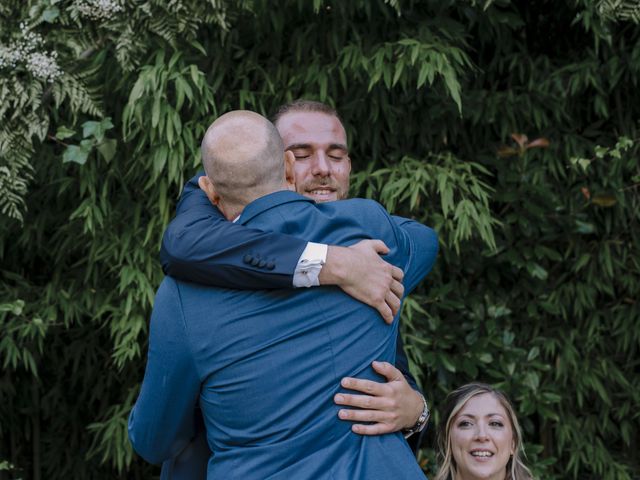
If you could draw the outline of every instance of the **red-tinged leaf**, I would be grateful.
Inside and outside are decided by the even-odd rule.
[[[528,139],[527,135],[525,134],[512,133],[512,137],[515,142],[522,148],[523,148],[526,143],[527,143]]]
[[[603,207],[610,207],[614,206],[617,202],[616,198],[614,196],[608,195],[595,195],[591,200],[593,204]]]
[[[589,200],[591,196],[591,194],[588,188],[586,187],[581,187],[581,191],[584,196],[587,200]]]
[[[527,144],[526,149],[532,148],[548,148],[550,144],[549,140],[545,138],[541,137],[541,138],[536,139]]]
[[[512,147],[504,146],[500,146],[497,151],[497,155],[504,158],[505,157],[514,156],[519,154],[518,150]]]

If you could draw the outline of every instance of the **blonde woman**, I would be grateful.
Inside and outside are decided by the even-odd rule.
[[[521,460],[524,455],[521,431],[513,408],[507,397],[501,392],[486,384],[478,383],[470,383],[459,388],[448,395],[443,416],[444,421],[440,426],[438,438],[440,469],[433,480],[532,480],[531,473]]]

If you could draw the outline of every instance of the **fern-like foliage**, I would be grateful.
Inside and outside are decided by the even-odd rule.
[[[598,11],[605,17],[618,21],[630,21],[637,24],[640,23],[640,3],[636,0],[599,0],[597,7]]]

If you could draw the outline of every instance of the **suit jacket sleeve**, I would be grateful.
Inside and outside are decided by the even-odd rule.
[[[436,258],[438,250],[437,234],[432,229],[412,220],[396,216],[392,216],[393,221],[401,231],[405,247],[409,254],[409,259],[404,270],[405,275],[403,280],[406,296],[410,293],[429,272],[432,268]],[[396,360],[396,366],[403,374],[414,390],[421,391],[415,379],[409,370],[409,365],[402,338],[398,334]]]
[[[140,393],[129,417],[128,427],[130,440],[135,451],[150,463],[160,463],[177,455],[189,444],[195,433],[195,421],[194,412],[197,404],[200,388],[200,381],[186,335],[186,328],[177,287],[174,280],[167,276],[158,290],[151,318],[147,365]]]
[[[407,295],[416,288],[416,287],[432,269],[438,252],[438,237],[434,230],[413,220],[395,216],[391,216],[394,222],[406,236],[408,240],[409,260],[404,271],[404,278],[403,283],[405,287],[405,295]]]
[[[163,236],[160,257],[164,272],[169,275],[182,280],[220,287],[246,289],[291,288],[295,269],[298,261],[308,241],[278,233],[264,232],[227,221],[217,208],[212,205],[205,194],[197,185],[198,174],[186,184],[177,208],[176,216],[169,225]]]
[[[408,295],[431,270],[435,262],[438,250],[438,243],[437,234],[432,229],[412,220],[392,215],[393,222],[404,232],[408,241],[409,255],[409,260],[405,269],[404,284]],[[410,374],[408,360],[400,334],[398,336],[396,366],[403,374],[411,386],[416,390],[424,394],[418,387],[414,377]],[[418,434],[413,435],[407,440],[411,448],[415,452],[419,449],[424,441],[426,429]]]

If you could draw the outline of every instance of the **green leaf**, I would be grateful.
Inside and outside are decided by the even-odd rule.
[[[539,386],[540,380],[539,374],[536,372],[528,372],[525,376],[523,381],[524,385],[528,387],[530,390],[535,391],[537,390]]]
[[[575,220],[576,230],[578,233],[583,234],[592,234],[596,232],[595,226],[591,223],[584,222],[579,220]]]
[[[58,127],[55,137],[61,140],[72,137],[76,132],[64,126],[62,126]]]
[[[90,151],[83,147],[76,145],[69,145],[66,149],[63,155],[63,163],[67,163],[72,162],[82,165],[86,163]]]
[[[595,154],[596,158],[601,159],[610,151],[610,149],[605,147],[600,146],[596,146],[595,149]]]
[[[515,338],[515,334],[513,332],[505,330],[503,333],[503,345],[508,346],[512,344]]]
[[[438,358],[443,367],[450,372],[454,373],[456,372],[456,368],[454,364],[450,361],[447,355],[441,354],[437,356],[439,357]]]
[[[58,8],[59,7],[52,6],[47,8],[43,11],[41,18],[46,22],[51,23],[59,16],[60,12]]]
[[[493,356],[490,354],[492,353],[485,352],[487,353],[482,353],[479,355],[478,356],[478,360],[483,363],[488,364],[492,362],[493,360]]]
[[[578,272],[581,269],[590,261],[591,257],[591,255],[587,253],[583,253],[580,257],[576,263],[575,263],[573,268],[574,272]]]
[[[151,115],[151,125],[154,129],[155,128],[157,127],[159,123],[161,106],[160,101],[161,101],[160,96],[156,96],[153,103]]]
[[[83,136],[85,139],[93,135],[98,141],[101,141],[104,134],[101,122],[97,121],[87,121],[82,124],[83,132]]]
[[[85,139],[93,136],[100,143],[104,138],[105,132],[113,127],[110,117],[106,117],[100,121],[87,121],[82,124],[83,130],[83,136]]]
[[[25,304],[24,300],[16,300],[16,301],[9,303],[0,304],[0,312],[10,312],[14,315],[21,315],[23,311]]]
[[[112,160],[116,153],[117,141],[114,139],[106,139],[96,147],[98,151],[102,156],[108,164]]]
[[[530,275],[541,280],[546,280],[548,276],[548,273],[542,266],[535,262],[527,262],[527,269]]]
[[[193,46],[193,47],[199,51],[202,55],[206,57],[207,55],[207,53],[204,47],[201,43],[196,40],[194,40],[189,43]]]

